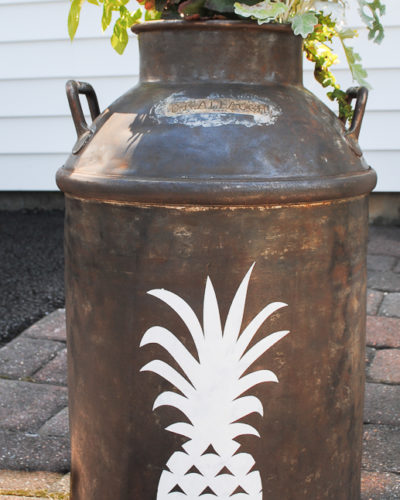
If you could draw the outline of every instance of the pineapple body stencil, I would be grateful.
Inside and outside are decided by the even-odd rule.
[[[202,325],[191,307],[178,295],[163,289],[150,290],[149,294],[163,301],[175,311],[187,326],[197,351],[197,360],[173,333],[161,326],[153,326],[145,332],[140,345],[158,344],[168,352],[179,365],[184,376],[164,361],[154,359],[140,370],[154,372],[172,384],[180,392],[166,391],[161,393],[154,402],[153,410],[163,406],[175,407],[186,416],[187,421],[171,424],[166,430],[188,437],[188,441],[169,458],[159,480],[157,500],[262,500],[262,482],[253,457],[249,453],[239,452],[240,444],[234,439],[241,435],[254,435],[260,437],[257,429],[243,422],[244,418],[252,413],[263,415],[263,406],[259,399],[248,392],[252,387],[265,382],[278,382],[276,375],[270,370],[248,371],[252,364],[271,347],[290,332],[278,331],[263,338],[249,348],[250,343],[265,320],[273,313],[287,304],[280,302],[271,303],[262,309],[241,332],[247,290],[254,263],[242,281],[232,301],[224,327],[222,326],[217,299],[211,280],[207,277],[204,297]]]

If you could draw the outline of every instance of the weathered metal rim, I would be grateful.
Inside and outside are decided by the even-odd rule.
[[[187,205],[264,205],[281,203],[286,204],[319,201],[326,201],[369,194],[376,185],[376,172],[371,168],[365,171],[334,177],[258,180],[246,181],[241,180],[203,179],[181,179],[177,180],[163,179],[106,177],[102,178],[75,173],[62,169],[57,172],[57,185],[64,193],[83,198],[122,202],[135,202],[155,204]]]
[[[255,22],[238,20],[215,20],[197,21],[175,20],[159,20],[155,21],[149,21],[131,26],[131,31],[136,34],[144,32],[153,31],[178,30],[216,30],[214,29],[223,30],[243,29],[252,30],[260,30],[275,31],[293,33],[290,24],[276,23],[270,23],[259,25]]]

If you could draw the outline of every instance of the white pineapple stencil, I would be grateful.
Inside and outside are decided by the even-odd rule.
[[[248,453],[236,453],[241,445],[234,439],[241,435],[251,434],[260,437],[257,429],[239,420],[252,413],[258,413],[263,417],[263,405],[257,397],[251,395],[241,396],[255,385],[266,382],[278,382],[276,375],[270,370],[259,370],[243,375],[253,363],[272,346],[286,335],[289,331],[278,331],[267,336],[248,349],[250,343],[261,326],[270,315],[287,304],[275,302],[264,307],[250,322],[240,334],[248,286],[254,263],[242,281],[231,304],[224,327],[222,328],[218,303],[211,280],[207,277],[203,308],[203,328],[191,307],[178,295],[163,289],[152,290],[147,293],[161,299],[176,312],[187,326],[196,348],[198,359],[193,356],[173,333],[160,326],[151,327],[144,334],[140,346],[153,343],[162,346],[177,362],[186,378],[164,361],[154,360],[145,365],[141,370],[156,373],[172,384],[181,394],[170,391],[163,392],[155,400],[153,410],[162,406],[172,406],[181,411],[189,422],[176,422],[165,429],[189,438],[180,451],[172,453],[161,476],[158,487],[157,500],[262,500],[262,485],[259,471],[253,469],[256,460]]]

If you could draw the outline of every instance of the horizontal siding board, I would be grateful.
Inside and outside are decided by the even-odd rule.
[[[70,2],[65,1],[41,2],[10,2],[0,3],[0,41],[18,41],[68,39],[67,19]],[[101,8],[86,2],[81,12],[81,17],[77,37],[82,38],[88,38],[98,37],[101,32],[100,28]],[[400,26],[400,9],[399,0],[386,0],[387,8],[387,13],[384,19],[387,27],[393,27]],[[360,19],[356,2],[353,0],[349,2],[350,8],[346,17],[348,24],[360,29],[364,26]],[[132,10],[136,10],[137,4],[132,0],[128,6]],[[108,37],[112,34],[110,27],[104,36]],[[11,23],[9,19],[18,19],[18,23]],[[52,22],[44,22],[50,18]],[[37,29],[43,25],[44,29]]]
[[[0,135],[3,139],[0,143],[0,154],[26,153],[34,153],[38,154],[43,153],[55,153],[70,151],[76,139],[76,135],[73,123],[70,117],[52,117],[50,118],[16,118],[0,119]]]
[[[75,132],[73,122],[69,116],[62,117],[32,117],[0,119],[0,135],[2,139],[0,146],[0,153],[10,153],[16,152],[31,153],[53,153],[69,151],[75,141]],[[399,149],[398,128],[400,121],[400,112],[367,112],[364,121],[360,137],[360,144],[366,150],[394,150]]]
[[[24,5],[37,4],[39,5],[44,4],[63,3],[67,3],[71,1],[69,0],[0,0],[0,5],[13,5],[15,4],[20,5]]]
[[[138,73],[138,64],[137,41],[133,34],[130,42],[123,56],[116,55],[107,38],[101,37],[76,40],[72,43],[68,40],[4,42],[0,44],[0,50],[2,63],[0,67],[0,79],[21,79],[36,77],[46,78],[85,74],[93,76],[130,75]],[[359,38],[350,43],[363,55],[363,64],[368,70],[398,68],[399,64],[399,58],[394,56],[395,52],[394,48],[400,46],[400,28],[390,28],[383,43],[379,46],[368,41],[366,31],[362,31]],[[334,67],[338,69],[347,68],[345,58],[341,47],[336,47],[341,61]],[[312,64],[306,61],[305,70],[312,70]]]
[[[65,84],[67,80],[63,78],[47,79],[0,81],[0,117],[9,117],[70,116],[65,90]],[[84,81],[88,81],[95,89],[99,102],[100,108],[103,109],[136,84],[139,78],[135,77],[109,77],[107,78],[79,78]],[[82,95],[82,102],[86,103],[86,98]]]
[[[380,69],[395,68],[399,67],[399,60],[393,47],[400,47],[400,27],[388,27],[385,31],[385,37],[381,44],[374,43],[368,40],[368,33],[366,29],[359,30],[359,37],[347,41],[347,45],[353,47],[362,57],[362,65],[367,69]],[[339,62],[333,67],[338,68],[347,68],[347,64],[345,55],[340,43],[336,40],[332,46],[339,57]],[[305,69],[313,67],[311,63],[307,61],[305,65]]]
[[[6,43],[0,45],[1,58],[0,73],[0,79],[22,79],[36,77],[46,78],[53,77],[75,78],[79,75],[88,74],[94,76],[106,76],[115,74],[124,75],[137,75],[139,70],[139,64],[136,39],[133,37],[123,56],[117,54],[106,39],[96,39],[78,40],[72,43],[70,41],[36,42]]]
[[[41,79],[0,81],[0,117],[51,116],[69,116],[70,114],[65,93],[66,78],[51,78],[49,79]],[[398,90],[400,79],[400,69],[383,72],[375,70],[370,72],[369,79],[374,88],[369,93],[368,111],[400,111],[400,94]],[[93,85],[98,97],[101,109],[103,109],[138,82],[138,76],[115,76],[111,77],[80,77],[81,80],[86,81]],[[313,92],[329,106],[336,111],[337,106],[326,97],[326,91],[315,81],[312,72],[306,71],[304,77],[305,86]],[[352,85],[351,76],[345,71],[337,71],[336,76],[344,89]]]
[[[396,151],[368,151],[365,155],[367,162],[376,170],[378,178],[377,185],[374,191],[385,192],[400,192],[400,150]]]
[[[16,5],[33,4],[47,4],[60,3],[69,4],[70,0],[0,0],[0,5],[10,5],[18,4]],[[385,0],[383,2],[386,6],[387,14],[385,18],[385,22],[391,22],[391,17],[395,12],[398,4],[398,0]],[[350,5],[350,10],[348,16],[348,22],[353,22],[353,16],[357,16],[357,4],[355,0],[351,0],[348,2]]]
[[[361,129],[360,140],[361,147],[365,150],[396,150],[400,148],[399,134],[400,112],[393,111],[395,112],[366,112]]]
[[[0,5],[0,42],[10,41],[59,40],[65,40],[69,39],[67,24],[68,14],[70,4],[65,2],[53,2],[49,3],[13,4]],[[76,36],[79,38],[84,38],[103,37],[108,39],[111,35],[113,28],[109,28],[103,35],[101,29],[101,23],[102,9],[91,4],[86,3],[82,9],[79,27]],[[18,19],[18,23],[10,23],[10,19]],[[51,23],[45,21],[51,19]]]
[[[63,154],[47,155],[28,155],[14,154],[12,155],[0,155],[0,191],[53,191],[58,189],[55,182],[55,175],[58,168],[62,166],[67,156]],[[19,175],[9,175],[16,171]]]
[[[369,70],[367,80],[372,88],[370,89],[367,107],[368,110],[379,111],[385,111],[400,110],[400,92],[398,91],[400,84],[400,68],[384,70]],[[333,104],[326,96],[328,89],[324,89],[315,79],[312,71],[308,70],[304,72],[304,85],[330,107],[336,110],[337,106]],[[350,87],[356,85],[352,78],[351,73],[347,70],[339,70],[333,69],[335,76],[342,89],[345,90]]]
[[[55,175],[57,171],[63,164],[68,155],[67,153],[60,153],[58,154],[25,154],[0,155],[0,190],[9,191],[52,191],[57,189],[55,181]],[[377,172],[378,176],[378,183],[375,191],[387,192],[400,191],[400,151],[369,151],[365,155],[368,162]],[[10,175],[11,172],[17,172],[19,175]]]
[[[382,0],[386,7],[386,14],[382,18],[383,23],[387,26],[400,26],[400,7],[399,0]],[[346,21],[348,25],[356,27],[362,26],[358,12],[358,2],[355,0],[349,0],[347,3],[349,7],[346,16]]]
[[[62,77],[67,78],[79,75],[102,76],[111,76],[116,74],[122,76],[137,75],[139,70],[139,61],[136,38],[132,38],[131,42],[122,56],[117,55],[106,39],[80,39],[72,43],[68,41],[5,43],[0,45],[0,50],[2,63],[0,67],[0,80]],[[367,69],[397,69],[399,65],[398,57],[394,57],[393,53],[394,49],[388,51],[382,50],[379,54],[379,47],[374,44],[369,44],[362,52],[364,56],[363,60]],[[393,47],[400,47],[400,28],[392,32],[391,42]],[[313,64],[306,62],[305,70],[313,71]],[[336,69],[347,68],[343,61],[334,67]]]

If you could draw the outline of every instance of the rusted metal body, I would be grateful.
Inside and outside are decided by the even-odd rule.
[[[220,21],[201,23],[170,22],[152,23],[137,28],[141,53],[141,83],[119,99],[87,126],[73,95],[72,106],[79,137],[74,152],[58,174],[58,184],[66,194],[66,278],[73,500],[170,500],[191,498],[355,500],[359,498],[364,367],[367,197],[375,182],[375,174],[364,162],[357,141],[366,99],[365,91],[349,91],[349,98],[357,98],[357,109],[350,131],[321,103],[302,87],[301,41],[283,26],[261,27],[245,23]],[[261,321],[248,346],[235,361],[227,361],[246,335],[246,327],[268,303],[283,303]],[[238,375],[249,351],[272,332],[274,340]],[[237,289],[249,270],[250,276],[242,320]],[[95,110],[93,93],[77,82],[69,88],[89,95]],[[185,377],[190,386],[165,371],[167,364]],[[243,386],[244,376],[258,371],[260,379]],[[217,297],[223,337],[214,307]],[[184,423],[167,433],[165,428],[178,422]],[[208,390],[201,393],[202,379],[207,379]],[[226,378],[233,365],[236,378]],[[231,440],[220,441],[225,429]],[[248,428],[234,427],[235,422],[246,423]],[[188,391],[178,404],[177,393]],[[224,393],[234,394],[227,404]]]

